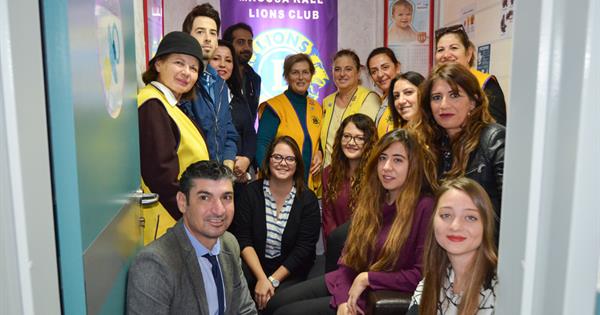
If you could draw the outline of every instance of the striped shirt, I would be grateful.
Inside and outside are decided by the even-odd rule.
[[[296,188],[293,187],[284,202],[278,217],[277,212],[277,204],[270,190],[270,185],[268,180],[264,180],[263,185],[263,189],[265,197],[266,230],[266,236],[265,257],[269,259],[275,258],[281,255],[281,241],[294,200],[296,193]]]

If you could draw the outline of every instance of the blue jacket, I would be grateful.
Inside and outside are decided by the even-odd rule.
[[[228,99],[229,91],[225,81],[220,78],[213,67],[207,64],[206,71],[211,81],[213,81],[212,88],[215,98],[214,102],[211,98],[210,93],[203,86],[204,75],[200,74],[195,86],[195,100],[191,101],[187,100],[180,105],[189,116],[193,120],[199,125],[205,136],[206,142],[209,152],[210,159],[222,162],[225,160],[236,160],[238,135],[232,120]]]

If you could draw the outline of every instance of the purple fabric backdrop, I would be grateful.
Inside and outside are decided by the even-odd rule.
[[[221,7],[222,29],[239,22],[245,22],[253,28],[254,34],[254,55],[250,63],[253,67],[262,77],[261,96],[261,102],[281,93],[288,87],[282,76],[284,59],[287,55],[300,52],[310,55],[316,68],[309,92],[310,96],[316,98],[321,102],[323,98],[335,90],[331,76],[331,59],[337,50],[337,0],[221,0]]]

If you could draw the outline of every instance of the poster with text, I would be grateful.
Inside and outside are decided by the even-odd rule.
[[[221,0],[221,7],[222,29],[240,22],[246,23],[253,28],[254,38],[253,46],[254,54],[249,63],[262,79],[260,102],[264,101],[281,93],[287,88],[287,83],[283,77],[283,65],[285,57],[291,54],[302,53],[309,55],[315,66],[316,70],[309,89],[309,95],[321,102],[323,98],[335,90],[329,74],[331,67],[331,59],[337,50],[337,0],[290,0],[268,1],[238,0]]]
[[[430,13],[432,9],[429,0],[386,0],[385,13],[384,37],[387,47],[391,48],[402,65],[401,68],[402,72],[411,71],[416,71],[427,77],[430,68],[431,58],[431,36]]]

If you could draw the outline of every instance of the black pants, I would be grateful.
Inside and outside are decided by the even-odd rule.
[[[321,315],[335,315],[337,311],[329,306],[331,296],[326,286],[324,276],[320,276],[297,284],[275,295],[269,302],[262,315],[304,315],[308,314]]]
[[[325,265],[325,273],[336,270],[338,267],[337,262],[341,255],[347,236],[349,228],[350,222],[349,221],[339,226],[330,233],[327,240],[327,245]]]

